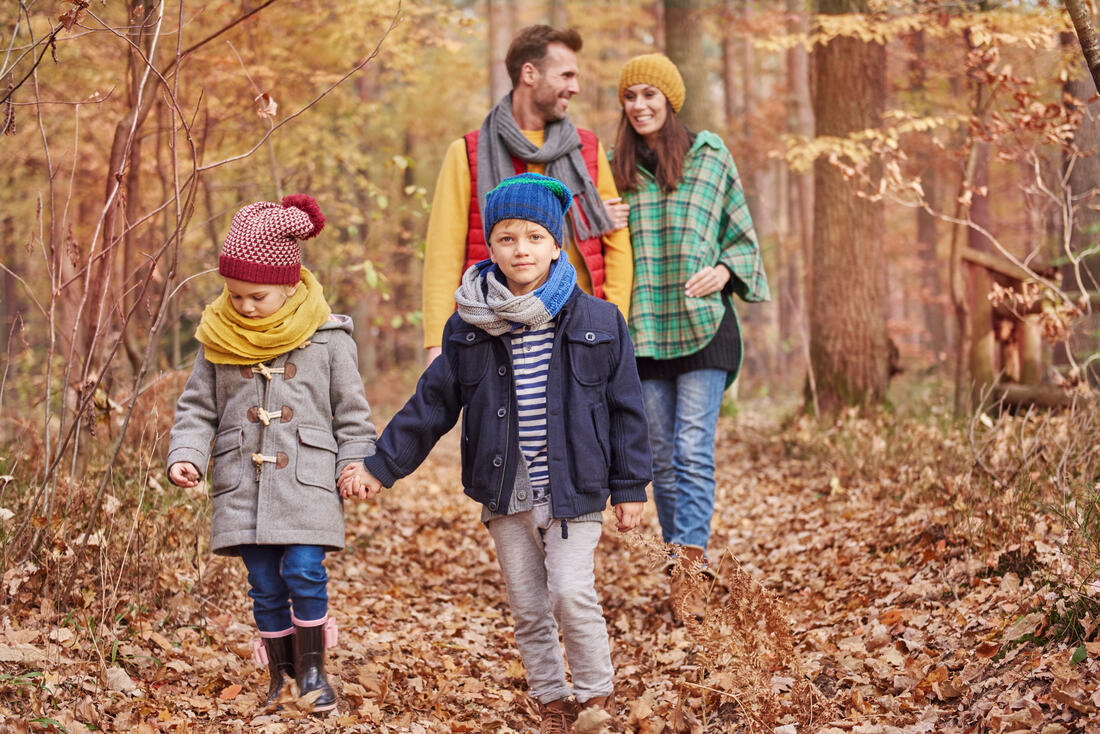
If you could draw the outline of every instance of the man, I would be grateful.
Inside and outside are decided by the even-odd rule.
[[[626,317],[630,300],[633,271],[629,232],[625,227],[625,215],[602,144],[589,131],[577,129],[566,115],[570,98],[579,92],[576,54],[583,42],[576,30],[558,30],[541,24],[524,28],[510,45],[505,61],[513,88],[484,119],[481,128],[453,142],[448,148],[437,181],[426,240],[422,295],[424,337],[429,363],[439,355],[443,326],[454,310],[454,293],[466,268],[488,256],[481,224],[486,193],[506,178],[524,172],[543,173],[561,180],[576,194],[571,216],[567,218],[569,233],[566,252],[577,273],[580,288],[615,304]]]

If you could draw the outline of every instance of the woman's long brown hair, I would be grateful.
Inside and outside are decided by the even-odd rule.
[[[654,173],[659,186],[666,192],[674,191],[682,177],[684,161],[690,146],[690,133],[666,99],[666,121],[655,137],[653,150],[656,155],[656,169]],[[638,151],[647,144],[630,123],[624,110],[621,114],[611,166],[616,185],[620,192],[635,190],[637,184]]]

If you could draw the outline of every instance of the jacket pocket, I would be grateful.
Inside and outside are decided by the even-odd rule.
[[[597,493],[608,488],[610,457],[608,415],[606,407],[598,402],[585,406],[578,406],[570,421],[570,429],[567,433],[572,478],[577,491],[583,493]]]
[[[609,419],[607,409],[605,404],[600,403],[592,406],[591,415],[595,432],[596,440],[600,448],[604,460],[603,473],[605,480],[608,475],[608,468],[611,463],[611,455],[609,437]]]
[[[210,491],[212,497],[236,488],[240,482],[242,470],[245,460],[241,452],[243,444],[243,430],[239,427],[234,427],[222,431],[215,436],[211,453],[212,463],[210,482]]]
[[[450,335],[449,342],[452,347],[449,351],[449,358],[453,355],[455,376],[459,383],[466,386],[476,385],[481,381],[492,358],[492,346],[490,340],[494,338],[485,331],[479,330],[461,332]]]
[[[565,332],[565,340],[568,346],[570,369],[575,380],[582,385],[593,386],[606,383],[610,377],[612,369],[612,335],[590,329],[575,329]]]
[[[298,427],[298,454],[295,469],[296,477],[301,484],[320,487],[331,491],[335,491],[337,443],[330,430],[326,428],[302,425]]]

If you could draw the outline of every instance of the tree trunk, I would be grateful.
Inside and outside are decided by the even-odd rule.
[[[967,277],[971,336],[969,365],[971,380],[971,404],[976,406],[988,401],[999,367],[997,357],[997,344],[993,321],[993,308],[988,297],[991,287],[991,277],[985,268],[971,264],[967,266]],[[988,144],[978,141],[975,144],[977,153],[972,182],[972,190],[976,191],[989,185],[989,155]],[[974,192],[971,201],[969,215],[970,221],[988,231],[991,224],[988,196]],[[973,250],[987,253],[991,251],[991,245],[986,237],[972,227],[968,227],[968,247]]]
[[[788,361],[802,373],[806,366],[804,356],[807,351],[806,307],[811,273],[809,267],[812,255],[813,233],[813,178],[812,173],[791,171],[788,178],[789,221],[798,246],[786,255],[788,274],[781,297],[791,312],[790,343],[799,345],[796,357]],[[813,134],[813,114],[809,88],[809,54],[801,44],[787,50],[787,124],[789,133],[810,138]],[[786,0],[789,34],[806,33],[809,29],[807,0]]]
[[[1073,202],[1070,214],[1071,231],[1066,233],[1070,252],[1078,256],[1095,244],[1100,226],[1100,199],[1097,195],[1100,185],[1100,100],[1088,101],[1096,95],[1093,82],[1083,73],[1066,81],[1063,89],[1071,107],[1084,104],[1083,116],[1072,141],[1074,150],[1063,149],[1063,174],[1068,173],[1066,199]],[[1062,268],[1063,286],[1069,290],[1085,292],[1100,290],[1100,256],[1095,255],[1085,258],[1076,266],[1068,261]],[[1075,329],[1070,339],[1056,348],[1057,362],[1064,364],[1069,362],[1066,349],[1077,355],[1086,354],[1096,350],[1098,345],[1095,336],[1098,319],[1096,314],[1087,314],[1082,328]],[[1064,259],[1067,255],[1060,244],[1051,249],[1052,259]],[[1065,33],[1062,37],[1063,48],[1075,42],[1071,34]]]
[[[548,4],[548,24],[552,27],[558,29],[563,29],[567,28],[568,18],[567,4],[566,0],[550,0]]]
[[[513,88],[505,64],[506,54],[514,34],[514,4],[508,0],[487,0],[489,29],[488,37],[489,57],[490,107],[494,105]]]
[[[814,280],[810,313],[810,352],[820,409],[828,413],[845,406],[881,403],[888,387],[889,352],[885,317],[886,287],[882,205],[857,196],[858,181],[847,181],[840,169],[821,157],[814,164],[815,189],[813,263]],[[856,131],[880,127],[884,108],[886,54],[883,44],[863,42],[852,37],[838,37],[813,49],[813,99],[816,135],[845,137]],[[816,10],[820,13],[866,12],[865,2],[858,0],[817,0]],[[876,189],[881,175],[880,165],[871,164],[867,185]]]
[[[1100,41],[1092,25],[1088,4],[1083,0],[1065,0],[1065,4],[1070,15],[1088,68],[1093,82],[1093,89],[1100,93]]]
[[[0,300],[3,304],[2,316],[3,320],[0,324],[0,361],[10,366],[10,351],[16,351],[8,341],[14,320],[19,311],[18,285],[14,277],[5,271],[0,271]],[[4,216],[0,221],[0,261],[10,268],[16,269],[15,221],[11,216]]]
[[[940,274],[942,264],[939,260],[937,242],[937,218],[924,207],[916,208],[917,250],[921,268],[920,297],[924,326],[929,336],[929,346],[937,364],[946,349],[946,331],[947,315],[944,309],[944,292]],[[932,146],[922,137],[915,150],[914,159],[923,190],[923,199],[936,210],[938,187],[936,160]],[[916,30],[910,37],[912,57],[909,66],[910,92],[917,98],[923,98],[926,93],[925,38],[923,30]]]
[[[711,117],[712,107],[707,81],[706,54],[703,29],[702,0],[664,0],[664,31],[667,56],[676,64],[683,78],[686,90],[685,104],[677,116],[691,129],[697,131],[713,127]]]

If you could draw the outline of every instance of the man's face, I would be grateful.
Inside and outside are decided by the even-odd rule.
[[[535,65],[535,81],[532,93],[532,102],[536,110],[547,124],[565,118],[570,98],[579,92],[577,59],[575,53],[564,44],[553,43],[548,45],[546,55],[541,63],[541,70]]]

